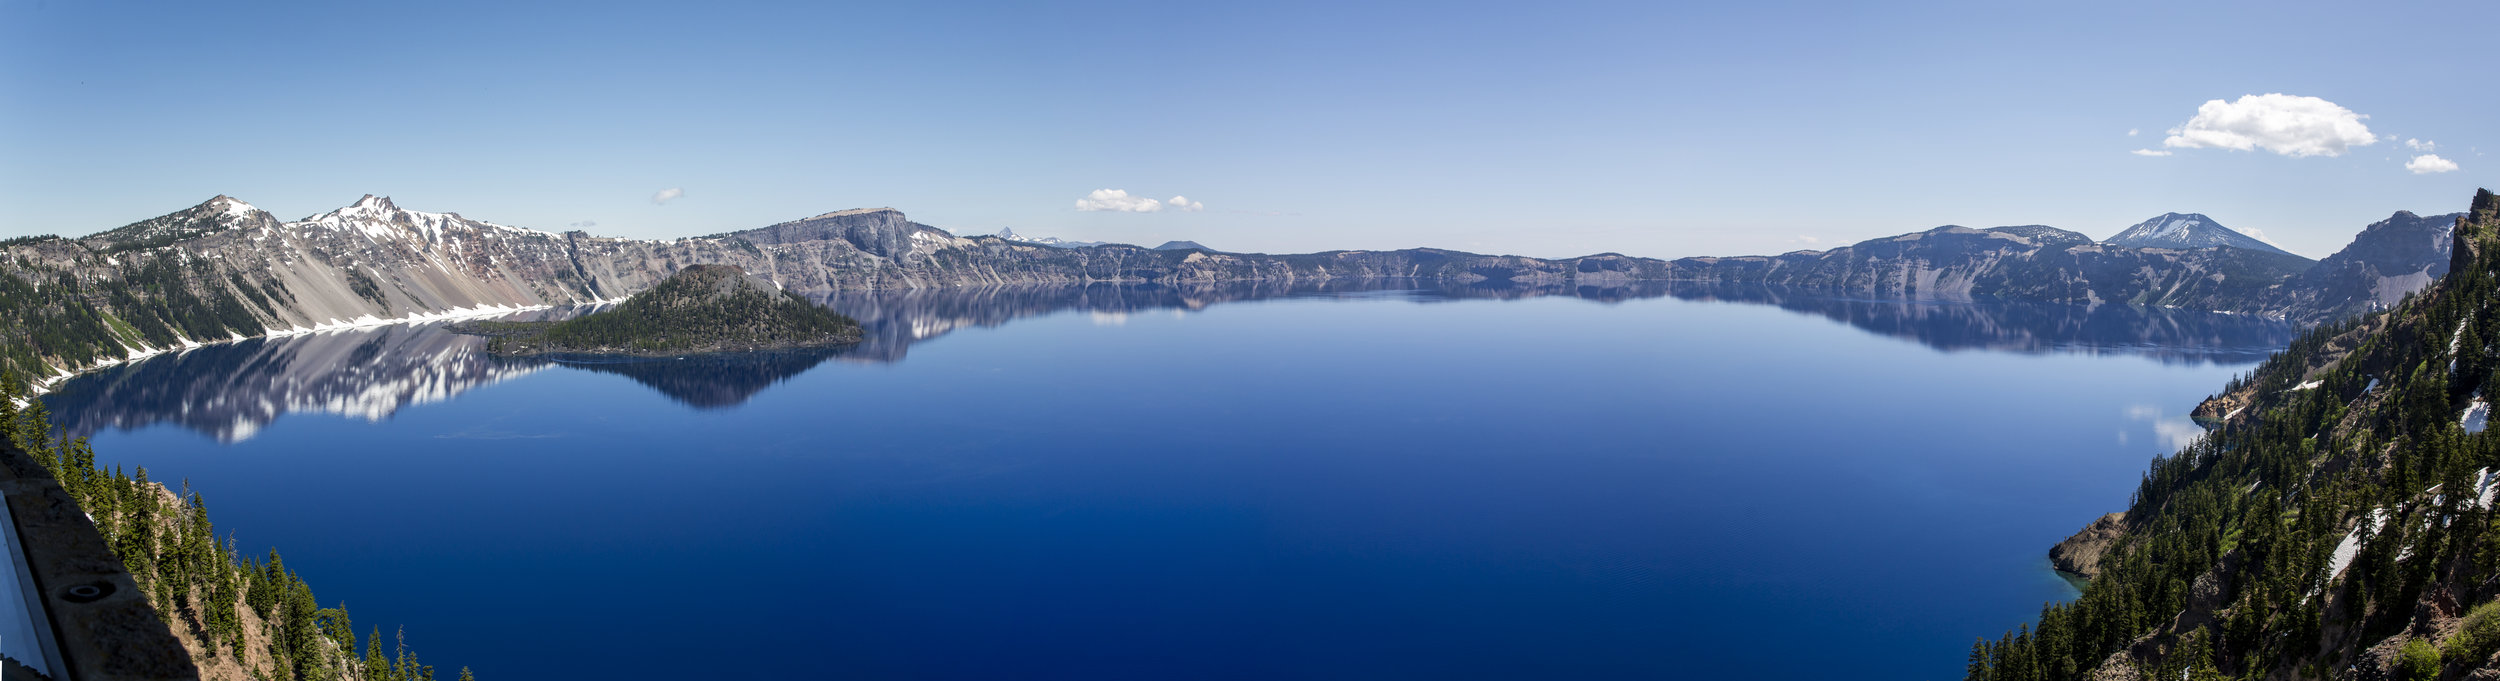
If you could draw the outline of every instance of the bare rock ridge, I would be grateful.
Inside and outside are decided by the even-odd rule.
[[[2464,212],[2424,216],[2400,210],[2387,219],[2368,225],[2350,245],[2284,284],[2276,301],[2281,308],[2307,310],[2325,320],[2391,306],[2447,274],[2451,265],[2453,233]]]
[[[2439,274],[2416,264],[2442,261],[2425,231],[2445,217],[2416,218],[2365,231],[2353,246],[2322,264],[2277,252],[2228,245],[2194,249],[2126,247],[2039,225],[1979,229],[1951,226],[1820,251],[1764,256],[1662,260],[1609,253],[1558,259],[1487,255],[1428,248],[1279,255],[1216,252],[1181,241],[1154,248],[1115,244],[1072,247],[991,236],[962,237],[915,221],[890,208],[844,210],[752,229],[691,238],[647,240],[542,231],[399,207],[388,198],[369,195],[344,208],[289,222],[230,196],[79,239],[27,238],[0,242],[0,313],[22,323],[0,330],[1,367],[37,379],[189,344],[413,318],[440,318],[627,298],[694,264],[730,265],[801,295],[820,298],[838,292],[973,286],[1138,282],[1202,284],[1237,281],[1294,282],[1403,278],[1482,286],[1615,286],[1638,280],[1777,286],[1895,296],[1985,297],[2085,305],[2124,304],[2252,313],[2312,323],[2383,304]]]
[[[2055,569],[2081,576],[2088,579],[2100,575],[2100,558],[2124,532],[2125,513],[2117,512],[2104,515],[2071,537],[2053,546],[2049,552],[2049,557]]]

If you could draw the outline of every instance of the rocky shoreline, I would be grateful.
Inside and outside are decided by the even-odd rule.
[[[2101,574],[2100,559],[2125,532],[2126,512],[2115,512],[2104,515],[2075,534],[2053,546],[2047,553],[2052,565],[2056,570],[2088,580]]]

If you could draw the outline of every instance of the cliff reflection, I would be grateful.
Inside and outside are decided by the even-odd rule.
[[[2239,364],[2259,362],[2287,345],[2303,329],[2286,321],[2219,313],[2121,305],[2081,306],[2033,303],[1923,299],[1857,299],[1760,287],[1678,285],[1668,292],[1677,299],[1771,305],[1794,312],[1825,317],[1871,333],[1914,341],[1943,351],[1978,350],[2033,354],[2056,353],[2140,355],[2166,363]]]
[[[57,425],[74,436],[86,436],[107,428],[134,429],[162,423],[175,424],[227,442],[246,440],[279,416],[292,412],[327,413],[379,421],[407,406],[445,400],[473,388],[523,376],[544,368],[544,363],[498,361],[485,353],[478,338],[449,333],[439,324],[385,326],[215,344],[102,370],[69,380],[43,398]]]
[[[1310,283],[1243,283],[1199,286],[1101,285],[837,293],[819,301],[863,322],[864,342],[840,348],[660,359],[498,358],[485,353],[483,339],[448,332],[442,324],[397,325],[210,345],[96,372],[66,382],[45,399],[58,424],[75,436],[168,423],[232,443],[246,439],[288,412],[314,412],[383,420],[407,406],[445,400],[468,390],[555,367],[619,374],[695,409],[729,408],[830,360],[884,363],[902,361],[910,345],[968,327],[994,327],[1022,318],[1066,312],[1113,316],[1156,311],[1195,310],[1226,302],[1286,298],[1397,300],[1424,303],[1561,296],[1608,303],[1657,297],[1770,306],[1838,321],[1867,332],[1914,341],[1942,350],[2141,355],[2165,362],[2241,364],[2258,361],[2287,343],[2299,330],[2288,323],[2239,316],[2110,305],[2095,308],[2021,303],[1845,298],[1756,287],[1649,282],[1623,286],[1452,285],[1396,280]],[[537,316],[565,316],[579,311],[549,311]]]

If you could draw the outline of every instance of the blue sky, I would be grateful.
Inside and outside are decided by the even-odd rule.
[[[2476,186],[2495,186],[2493,54],[2471,27],[2500,25],[2500,4],[1978,3],[1888,7],[1872,3],[1173,4],[705,3],[151,3],[0,0],[0,235],[96,232],[229,193],[292,220],[382,193],[404,206],[529,227],[642,237],[685,236],[751,227],[848,207],[891,206],[959,234],[997,231],[1146,243],[1189,238],[1223,249],[1272,252],[1425,246],[1549,257],[1611,251],[1662,257],[1777,252],[1834,245],[1940,225],[2047,224],[2103,237],[2162,211],[2200,212],[2316,258],[2395,210],[2460,211]],[[2328,155],[2297,139],[2246,150],[2163,146],[2208,101],[2272,93],[2319,98],[2367,129]],[[1160,212],[1081,211],[1077,202],[1102,188],[1157,199]],[[2416,174],[2406,164],[2428,153],[2458,169]],[[1173,195],[1204,208],[1169,209]]]

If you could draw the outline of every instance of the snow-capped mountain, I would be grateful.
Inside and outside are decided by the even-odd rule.
[[[2104,243],[2135,248],[2159,248],[2187,250],[2224,246],[2290,255],[2294,255],[2277,247],[2223,226],[2203,214],[2166,213],[2135,225],[2108,239]]]
[[[394,320],[432,320],[622,299],[693,263],[734,264],[801,291],[927,285],[913,276],[931,268],[933,254],[976,244],[910,220],[892,209],[845,210],[729,234],[658,241],[539,231],[399,207],[386,197],[367,195],[345,207],[288,222],[232,197],[220,196],[190,208],[76,239],[34,237],[11,240],[0,251],[0,287],[30,294],[0,297],[0,317],[22,323],[0,326],[0,346],[34,350],[0,355],[0,368],[35,377],[216,341],[367,326]],[[950,273],[977,280],[987,273]]]
[[[274,226],[279,223],[271,215],[245,202],[223,195],[219,195],[206,202],[184,210],[85,237],[81,241],[89,248],[101,251],[115,251],[166,245],[179,240],[194,238],[232,230]]]

